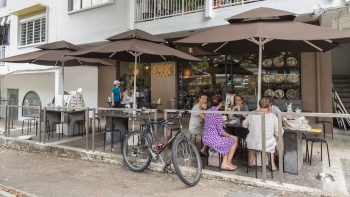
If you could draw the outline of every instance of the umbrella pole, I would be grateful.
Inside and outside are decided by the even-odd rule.
[[[263,43],[261,37],[259,37],[259,43],[258,41],[259,49],[258,66],[258,87],[257,104],[257,109],[259,109],[259,101],[261,97],[261,80],[262,64],[262,51]]]
[[[62,106],[63,108],[65,103],[64,102],[64,61],[62,61],[62,65],[61,78],[62,82],[61,80],[62,91],[61,89],[62,93],[61,91],[62,95]]]
[[[138,54],[136,51],[134,55],[135,57],[134,72],[134,90],[133,95],[134,99],[133,97],[134,100],[133,109],[136,109],[136,82],[137,76],[136,78],[137,70],[137,60]]]

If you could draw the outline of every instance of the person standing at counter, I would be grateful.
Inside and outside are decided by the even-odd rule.
[[[116,80],[114,82],[114,88],[113,86],[111,96],[113,100],[112,103],[112,107],[115,108],[120,108],[122,96],[120,88],[120,81]]]

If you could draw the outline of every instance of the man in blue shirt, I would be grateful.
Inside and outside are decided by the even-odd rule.
[[[115,80],[114,83],[114,87],[112,89],[112,100],[113,98],[112,107],[115,108],[120,108],[121,104],[122,96],[121,91],[119,87],[120,86],[120,82],[117,80]]]

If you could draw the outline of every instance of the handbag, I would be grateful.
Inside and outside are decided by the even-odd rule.
[[[293,130],[299,130],[304,131],[311,130],[312,128],[308,123],[309,121],[303,116],[292,119],[288,119],[285,117],[283,117],[282,122],[283,128]]]
[[[219,153],[213,150],[209,150],[208,163],[209,166],[218,167],[219,167],[219,155],[220,157]]]

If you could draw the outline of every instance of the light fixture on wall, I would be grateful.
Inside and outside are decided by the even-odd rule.
[[[188,53],[193,53],[193,48],[191,47],[188,48]],[[193,31],[194,32],[192,29],[190,32],[190,37]]]

